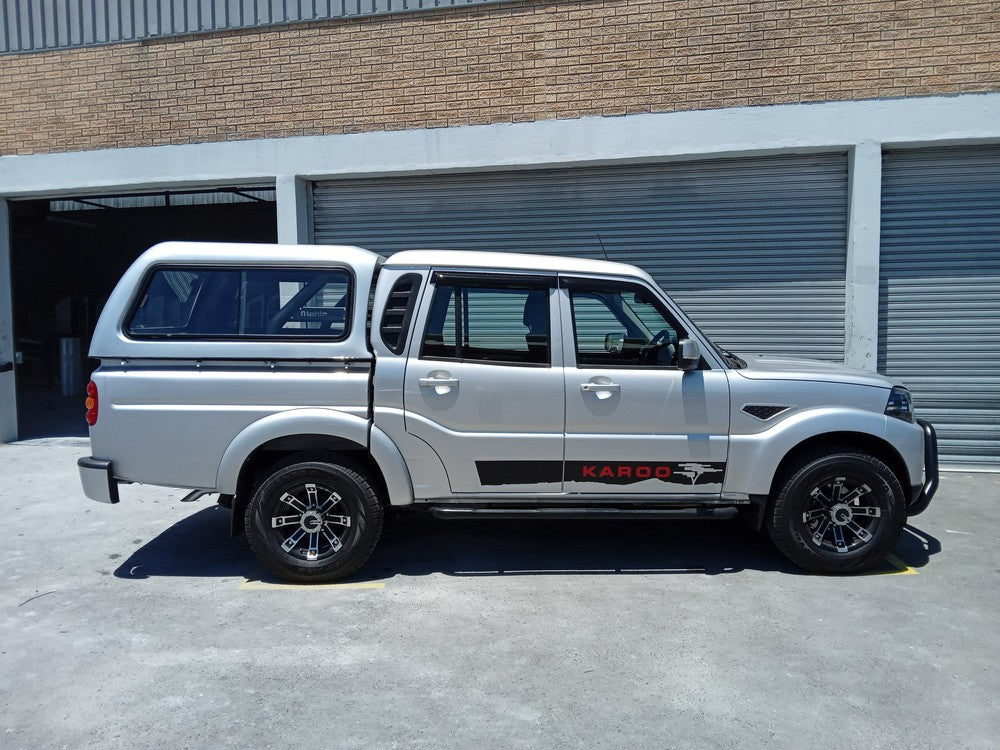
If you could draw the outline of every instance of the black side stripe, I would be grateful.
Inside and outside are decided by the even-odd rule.
[[[657,480],[664,483],[686,486],[714,484],[722,484],[726,464],[722,462],[619,462],[597,461],[569,461],[564,464],[559,461],[477,461],[476,465],[481,485],[498,486],[516,484],[540,484],[567,481],[611,485],[626,485],[651,480]]]

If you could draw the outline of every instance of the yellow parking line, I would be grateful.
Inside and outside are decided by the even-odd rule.
[[[338,589],[381,589],[385,587],[385,582],[332,583],[328,584],[293,584],[273,583],[246,579],[240,585],[239,589],[252,591],[265,590],[292,590],[296,589],[307,590]]]
[[[888,571],[877,574],[884,575],[919,575],[918,571],[904,562],[894,555],[887,555],[886,561],[896,569],[893,571]]]

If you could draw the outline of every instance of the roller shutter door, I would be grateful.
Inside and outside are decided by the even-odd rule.
[[[836,361],[843,361],[847,189],[846,156],[838,154],[718,160],[667,164],[323,181],[314,184],[314,229],[316,242],[354,244],[383,252],[417,248],[441,248],[562,254],[620,260],[644,267],[719,344],[737,351],[793,355]]]
[[[918,413],[934,423],[939,433],[942,458],[950,463],[1000,468],[1000,222],[1000,147],[888,151],[884,154],[880,273],[880,371],[900,378],[914,391]]]

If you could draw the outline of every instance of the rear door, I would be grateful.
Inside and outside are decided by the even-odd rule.
[[[430,288],[423,296],[404,377],[404,412],[407,432],[424,440],[442,458],[453,493],[540,493],[561,491],[562,482],[563,433],[565,418],[561,347],[558,340],[559,314],[555,275],[465,273],[438,271],[432,274]]]
[[[721,493],[728,451],[729,391],[726,373],[704,362],[697,371],[685,372],[676,367],[677,342],[688,334],[659,296],[637,282],[565,278],[561,282],[566,398],[566,441],[564,491],[602,495],[711,495]]]

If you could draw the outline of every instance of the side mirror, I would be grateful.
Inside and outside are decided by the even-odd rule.
[[[605,337],[604,347],[607,352],[613,354],[619,354],[624,350],[625,337],[624,333],[619,334],[609,333]]]
[[[689,338],[684,338],[678,342],[677,365],[681,370],[688,371],[697,370],[701,360],[700,347],[697,341]]]

